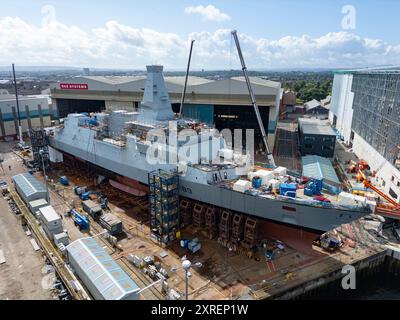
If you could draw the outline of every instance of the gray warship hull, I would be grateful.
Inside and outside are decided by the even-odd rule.
[[[218,185],[197,183],[181,176],[180,181],[180,196],[212,205],[257,217],[302,228],[310,229],[323,232],[330,230],[338,226],[360,218],[370,212],[342,210],[337,208],[327,208],[312,206],[256,196],[231,190]],[[173,167],[169,165],[149,165],[143,158],[139,160],[127,147],[120,148],[89,137],[85,140],[74,142],[62,138],[70,135],[64,133],[60,138],[50,137],[50,146],[62,153],[66,153],[100,167],[146,184],[148,183],[148,172],[160,168],[167,170]]]

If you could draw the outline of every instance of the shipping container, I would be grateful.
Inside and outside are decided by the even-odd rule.
[[[62,222],[61,218],[57,212],[56,212],[52,206],[48,205],[48,206],[40,208],[39,211],[40,215],[39,218],[42,224],[43,225],[47,227],[50,231],[59,230],[61,227],[61,233],[62,231]]]
[[[48,204],[47,200],[43,199],[37,199],[39,200],[34,200],[29,202],[29,208],[32,214],[36,216],[36,215],[40,208],[48,206]]]
[[[54,243],[57,245],[61,243],[65,246],[67,246],[69,243],[69,237],[67,233],[65,232],[60,232],[62,233],[54,234]]]
[[[97,203],[91,200],[87,200],[82,202],[82,207],[85,212],[86,212],[95,219],[97,219],[101,216],[102,212],[101,206]]]
[[[111,213],[107,213],[100,217],[100,224],[112,235],[114,235],[122,233],[123,229],[122,223],[120,219],[119,219]]]

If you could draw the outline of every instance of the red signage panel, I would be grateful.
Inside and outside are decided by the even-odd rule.
[[[88,90],[88,84],[80,84],[64,83],[60,83],[60,89],[67,90]]]

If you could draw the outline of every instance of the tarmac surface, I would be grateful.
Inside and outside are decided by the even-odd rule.
[[[6,200],[0,195],[0,250],[2,250],[6,261],[0,265],[0,300],[16,299],[21,300],[45,300],[54,299],[53,293],[49,288],[49,284],[54,276],[53,272],[47,273],[47,269],[45,266],[45,259],[40,251],[35,251],[30,241],[31,237],[26,234],[21,224],[19,217],[11,211]],[[10,150],[10,144],[2,142],[0,144],[0,152],[6,158],[3,164],[4,172],[0,167],[0,179],[5,180],[10,184],[10,176],[19,173],[21,169],[19,163],[18,157],[9,153],[4,153]],[[7,169],[10,164],[11,170]]]

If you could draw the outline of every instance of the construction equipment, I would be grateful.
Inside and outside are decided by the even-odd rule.
[[[242,69],[246,82],[251,100],[252,104],[254,108],[257,119],[261,132],[266,151],[269,164],[270,164],[275,167],[275,162],[271,151],[268,144],[267,137],[265,130],[259,110],[251,85],[247,72],[247,70],[244,59],[242,53],[239,41],[236,30],[233,30],[231,33],[235,41],[240,61],[241,61]]]
[[[332,252],[333,252],[338,249],[341,245],[341,241],[333,237],[328,234],[323,234],[322,236],[318,236],[313,242],[313,244],[322,248],[327,251]]]
[[[67,186],[69,185],[69,181],[67,177],[65,176],[61,176],[59,180],[62,185]]]
[[[193,46],[195,40],[192,40],[191,43],[189,55],[188,60],[187,68],[185,77],[185,81],[180,105],[180,109],[179,114],[180,118],[182,118],[182,115],[183,107],[185,99],[187,84],[189,73],[190,66],[192,54]]]
[[[79,229],[80,230],[85,230],[89,229],[89,221],[87,217],[83,214],[79,212],[75,209],[71,209],[68,213],[72,218],[74,221],[75,227],[76,225]]]
[[[319,179],[309,178],[309,179],[306,186],[304,190],[304,194],[310,196],[312,196],[317,195],[317,196],[321,195],[321,192],[323,184],[321,179]]]
[[[82,186],[75,186],[73,189],[75,194],[79,196],[87,191],[87,187],[86,186],[80,187]]]
[[[19,146],[24,147],[25,145],[22,135],[23,134],[22,130],[21,117],[19,105],[18,89],[15,71],[15,67],[13,63],[12,65],[13,79],[14,84],[15,96],[17,109],[18,121],[18,132]]]
[[[372,190],[388,202],[391,204],[379,203],[376,207],[377,213],[385,214],[394,216],[399,217],[400,213],[400,204],[393,200],[393,199],[377,188],[369,181],[363,171],[360,170],[358,173],[358,176],[361,177],[361,181],[363,182],[365,188],[368,189],[368,188]]]

